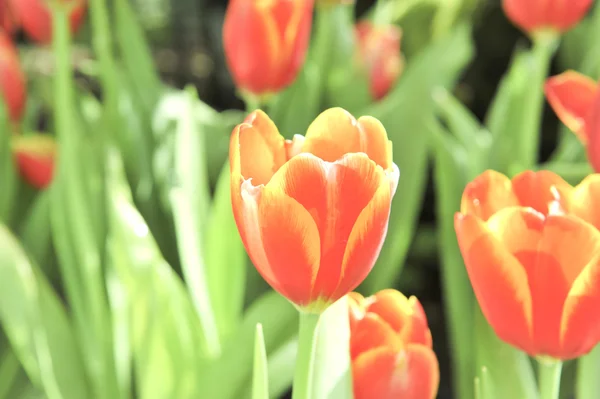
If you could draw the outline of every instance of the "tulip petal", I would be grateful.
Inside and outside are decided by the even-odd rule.
[[[511,21],[522,29],[531,33],[539,30],[546,29],[558,30],[560,32],[566,31],[582,19],[590,7],[593,0],[530,0],[526,1],[520,0],[503,0],[503,7],[506,14]]]
[[[385,205],[386,191],[389,213],[389,185],[383,171],[364,154],[350,154],[333,163],[326,162],[311,154],[304,153],[290,159],[273,177],[267,186],[279,188],[304,207],[312,217],[318,229],[320,238],[320,265],[313,289],[312,299],[316,300],[323,297],[336,301],[361,282],[354,280],[349,283],[350,288],[344,292],[333,294],[345,270],[344,255],[349,245],[355,242],[352,236],[353,229],[363,211],[379,205]],[[372,215],[380,217],[371,224],[373,231],[361,236],[365,240],[373,240],[374,235],[381,234],[381,223],[387,224],[387,215],[383,223],[381,213],[376,212]],[[373,263],[361,266],[365,276]],[[383,187],[383,194],[375,195]],[[372,202],[376,196],[383,199]],[[368,247],[369,242],[364,242],[363,247]],[[371,253],[372,257],[378,255]]]
[[[559,75],[549,78],[545,85],[545,91],[547,99],[553,109],[561,121],[571,130],[575,133],[584,145],[588,142],[586,131],[586,125],[589,115],[593,108],[593,102],[597,92],[597,85],[595,81],[586,76],[574,71],[568,71]]]
[[[281,45],[277,25],[273,19],[268,7],[259,7],[256,2],[242,1],[230,2],[226,13],[223,28],[223,44],[230,71],[238,87],[256,94],[261,94],[272,90],[273,76],[277,76],[278,67],[281,57]]]
[[[503,208],[518,205],[518,202],[512,190],[511,181],[504,175],[491,169],[481,174],[466,186],[461,201],[461,212],[465,214],[472,214],[484,220],[488,219],[495,213]]]
[[[374,300],[370,301],[367,311],[378,315],[390,325],[402,338],[402,342],[413,343],[419,343],[427,346],[431,348],[432,344],[431,334],[429,330],[426,317],[420,302],[414,297],[407,298],[397,290],[387,289],[378,292],[374,296]]]
[[[571,245],[571,254],[564,254],[565,259],[562,261],[567,261],[567,256],[572,254],[573,267],[582,271],[574,280],[565,302],[561,323],[560,333],[562,345],[563,357],[570,358],[578,357],[587,353],[600,341],[600,319],[595,316],[600,308],[600,234],[597,229],[593,228],[589,224],[580,223],[579,230],[570,240],[573,242],[562,244],[567,249],[567,244]],[[565,263],[565,269],[570,269],[571,263]],[[578,237],[581,242],[576,242]],[[583,261],[587,263],[582,265]]]
[[[570,211],[570,196],[572,191],[572,187],[558,175],[549,171],[543,170],[538,172],[526,171],[521,173],[512,179],[512,189],[521,206],[526,207],[530,207],[545,215],[550,214],[565,213]]]
[[[334,297],[342,296],[347,292],[356,288],[366,277],[373,267],[381,250],[387,233],[392,197],[392,189],[388,179],[384,179],[368,204],[361,212],[353,226],[346,243],[339,282],[335,290]],[[359,185],[358,180],[355,184]]]
[[[398,352],[392,348],[383,347],[371,350],[362,354],[353,362],[354,399],[395,399],[399,398],[408,399],[432,399],[436,396],[439,383],[439,368],[437,360],[433,351],[421,345],[413,344]]]
[[[379,316],[373,313],[367,313],[362,319],[358,321],[354,329],[351,330],[350,354],[352,359],[369,350],[379,347],[391,347],[396,348],[401,344],[400,338],[389,324]]]
[[[318,230],[309,213],[295,200],[278,187],[272,187],[268,185],[263,189],[258,201],[258,207],[255,212],[247,211],[247,219],[256,218],[255,220],[246,220],[246,237],[251,241],[247,250],[252,260],[260,273],[271,286],[291,301],[301,306],[310,304],[310,291],[318,269],[320,255]],[[247,205],[244,210],[251,210]]]
[[[348,300],[349,312],[349,317],[350,329],[351,331],[355,328],[358,323],[365,315],[365,299],[360,293],[354,292],[350,292],[347,296]]]
[[[597,240],[591,240],[592,234],[598,234],[594,227],[574,216],[550,215],[544,220],[539,243],[530,249],[515,254],[527,272],[532,299],[534,338],[537,353],[558,358],[562,358],[560,338],[561,320],[563,312],[563,307],[570,288],[573,282],[589,262],[593,253],[599,249]],[[506,235],[515,233],[511,231],[506,231]]]
[[[331,108],[320,114],[308,128],[303,148],[303,152],[309,152],[326,161],[331,162],[339,160],[346,154],[363,152],[372,160],[386,170],[392,167],[391,153],[386,131],[382,124],[377,119],[370,117],[361,117],[358,121],[349,113],[341,108]]]
[[[458,213],[455,217],[455,228],[460,249],[464,259],[466,268],[477,299],[487,320],[501,339],[522,349],[530,348],[532,335],[532,300],[528,285],[527,275],[523,267],[507,248],[506,243],[500,241],[491,229],[479,217],[469,214],[465,215]],[[525,249],[532,239],[527,231],[523,231],[523,227],[512,226],[507,223],[508,219],[514,219],[512,214],[516,212],[520,214],[522,210],[518,208],[508,208],[495,214],[492,220],[495,224],[494,229],[504,224],[514,234],[513,249],[518,248],[519,242],[523,244]],[[526,225],[523,220],[520,225]]]
[[[600,230],[600,207],[597,206],[600,202],[600,174],[593,174],[587,176],[580,184],[575,187],[572,196],[573,207],[572,212],[576,215],[594,226]]]

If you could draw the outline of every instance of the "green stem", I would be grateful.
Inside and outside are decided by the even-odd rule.
[[[531,53],[533,70],[530,76],[530,88],[523,98],[523,108],[521,120],[521,129],[516,129],[516,133],[515,142],[521,144],[516,147],[521,149],[520,163],[519,168],[530,169],[536,165],[538,158],[540,135],[544,97],[543,85],[547,77],[551,60],[556,50],[558,42],[558,36],[553,32],[540,32],[533,38],[534,44]]]
[[[562,362],[557,360],[545,361],[547,360],[538,360],[539,370],[539,377],[540,399],[559,399],[560,383],[562,367]]]
[[[596,399],[600,390],[600,380],[598,377],[598,370],[600,370],[600,344],[588,354],[582,357],[578,361],[576,383],[576,399]]]
[[[317,329],[320,316],[319,314],[300,312],[298,347],[296,366],[293,383],[293,390],[292,399],[312,399],[312,387],[313,377],[314,359],[317,336]]]

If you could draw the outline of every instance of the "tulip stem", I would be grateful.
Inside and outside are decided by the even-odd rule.
[[[312,399],[312,387],[315,351],[317,338],[317,330],[320,314],[308,313],[300,311],[298,347],[296,366],[293,383],[293,390],[292,399]]]
[[[540,399],[558,399],[559,397],[562,366],[562,362],[557,360],[552,360],[538,359],[539,371],[539,379]]]

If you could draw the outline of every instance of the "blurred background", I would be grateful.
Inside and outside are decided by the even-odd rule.
[[[243,109],[243,103],[236,95],[234,86],[225,63],[221,39],[223,19],[228,0],[130,0],[136,11],[152,46],[155,63],[165,83],[180,88],[192,83],[196,86],[201,100],[218,110]],[[526,44],[528,39],[507,20],[501,8],[500,0],[481,0],[472,2],[477,5],[472,14],[476,52],[475,58],[462,76],[454,94],[479,118],[483,118],[512,57],[515,46]],[[441,373],[440,398],[451,398],[449,354],[440,286],[437,240],[435,233],[435,196],[430,177],[421,213],[419,227],[401,277],[395,287],[407,295],[416,295],[422,303],[427,314],[434,340],[434,346],[440,362]],[[399,24],[403,28],[402,51],[408,60],[429,39],[427,33],[433,17],[437,1],[422,1],[423,5],[404,15]],[[43,60],[48,50],[29,47],[24,37],[18,37],[24,53],[23,67],[44,74],[48,63]],[[558,122],[546,106],[541,161],[545,161],[556,146]],[[91,51],[84,43],[90,43],[88,23],[77,38],[77,53],[83,69]],[[356,11],[359,17],[374,4],[374,0],[357,0]],[[81,83],[95,88],[98,84],[86,74],[80,74]],[[557,58],[552,73],[563,69],[562,60]],[[43,129],[43,117],[40,122]]]

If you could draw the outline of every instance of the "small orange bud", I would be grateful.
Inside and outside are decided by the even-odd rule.
[[[234,216],[245,247],[256,268],[272,287],[304,311],[318,313],[359,285],[371,270],[380,251],[386,235],[392,197],[396,189],[399,172],[392,160],[392,148],[384,128],[377,119],[366,116],[356,119],[342,108],[334,108],[321,113],[309,127],[305,137],[298,135],[291,141],[285,141],[269,117],[261,111],[255,111],[234,129],[230,143],[231,193]]]
[[[508,18],[517,26],[524,31],[530,33],[535,33],[536,31],[551,30],[562,32],[566,31],[579,22],[585,15],[593,3],[593,0],[503,0],[503,8]]]
[[[436,397],[439,384],[439,367],[437,359],[432,349],[432,339],[423,308],[415,296],[408,298],[396,290],[387,289],[367,298],[355,292],[349,293],[350,349],[352,363],[354,394],[354,399],[393,399],[397,398],[410,399],[432,399]]]
[[[33,186],[39,189],[43,189],[50,185],[54,171],[54,165],[56,154],[56,145],[54,139],[47,135],[29,135],[25,136],[13,136],[13,151],[19,172],[26,181]]]
[[[0,85],[9,117],[13,122],[20,121],[25,107],[26,99],[26,80],[21,68],[17,51],[8,35],[0,30]]]
[[[600,319],[591,316],[600,306],[600,213],[597,206],[600,200],[600,174],[590,175],[576,187],[572,187],[557,175],[549,171],[523,172],[511,180],[498,172],[487,171],[468,184],[463,195],[460,213],[455,215],[455,228],[459,245],[473,289],[486,319],[500,338],[533,356],[546,357],[564,360],[579,357],[589,352],[600,340]]]
[[[237,86],[241,91],[258,96],[264,96],[281,90],[293,82],[303,64],[309,41],[314,0],[231,0],[227,9],[223,29],[224,48],[228,67]]]
[[[402,32],[398,27],[391,25],[379,26],[367,21],[362,21],[356,25],[356,34],[358,43],[359,57],[360,62],[365,66],[369,75],[372,96],[376,99],[380,99],[384,97],[394,85],[401,74],[404,66],[404,61],[400,51],[400,47]]]
[[[30,39],[42,44],[46,44],[50,42],[52,38],[52,20],[50,7],[47,0],[8,0],[10,1],[22,28]],[[52,0],[63,2],[69,9],[69,16],[71,31],[73,33],[77,31],[83,22],[86,10],[86,0]]]

